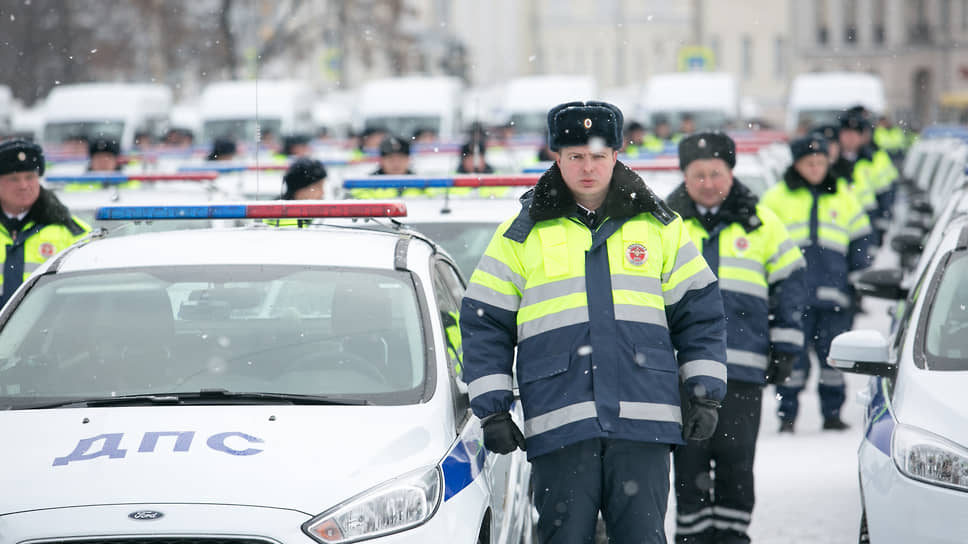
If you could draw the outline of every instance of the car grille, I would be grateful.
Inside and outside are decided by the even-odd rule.
[[[218,537],[126,537],[122,538],[104,537],[91,538],[50,540],[38,542],[35,544],[273,544],[269,541],[261,539]]]

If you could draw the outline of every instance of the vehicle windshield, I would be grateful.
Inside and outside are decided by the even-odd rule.
[[[688,112],[678,111],[663,111],[652,113],[651,119],[653,128],[663,118],[669,125],[673,133],[677,132],[682,122],[683,116],[687,114],[692,116],[697,131],[710,130],[725,130],[729,121],[725,113],[717,111],[692,111]]]
[[[403,404],[421,401],[428,371],[420,309],[411,277],[405,272],[282,266],[175,266],[171,267],[57,274],[40,278],[0,331],[0,409],[15,408],[52,400],[223,389],[234,392],[255,392],[343,397],[379,404]]]
[[[415,229],[428,236],[440,245],[455,261],[464,277],[469,279],[485,251],[499,224],[494,222],[439,223],[435,222],[421,223],[417,222],[413,223],[407,222]]]
[[[282,124],[281,120],[262,117],[258,119],[253,118],[249,119],[211,120],[203,122],[202,140],[209,142],[219,138],[225,138],[237,141],[245,142],[258,141],[268,133],[279,135]]]
[[[824,110],[802,110],[798,112],[797,117],[798,124],[806,124],[809,126],[813,126],[829,124],[838,124],[840,116],[844,113],[844,109],[826,109]]]
[[[379,128],[387,131],[391,134],[403,137],[411,137],[419,130],[428,130],[433,132],[439,134],[441,126],[441,117],[428,115],[426,116],[387,116],[369,117],[366,121],[366,128]]]
[[[99,121],[52,122],[45,125],[43,138],[45,142],[55,144],[81,137],[91,140],[99,138],[112,139],[120,141],[124,130],[124,121],[119,121],[104,120]]]
[[[547,131],[547,112],[528,112],[526,113],[515,113],[511,115],[510,122],[513,126],[516,134],[523,135],[527,134],[546,135]]]
[[[968,370],[968,253],[961,252],[953,255],[944,269],[930,306],[924,337],[924,350],[927,370]]]

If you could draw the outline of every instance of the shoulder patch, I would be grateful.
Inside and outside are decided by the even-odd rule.
[[[524,243],[536,223],[531,217],[526,206],[524,206],[512,223],[504,233],[504,237],[519,243]]]

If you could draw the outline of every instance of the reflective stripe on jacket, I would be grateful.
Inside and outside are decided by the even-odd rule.
[[[720,293],[714,277],[678,218],[644,184],[636,174],[618,162],[603,210],[606,218],[593,232],[574,215],[575,204],[555,164],[544,174],[534,189],[525,195],[522,213],[500,225],[473,275],[463,301],[460,322],[464,352],[464,373],[475,414],[482,418],[509,409],[511,402],[512,364],[515,360],[530,458],[588,438],[605,437],[681,445],[680,378],[690,395],[721,399],[725,392],[725,324]]]

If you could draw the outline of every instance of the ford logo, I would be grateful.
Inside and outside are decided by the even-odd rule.
[[[129,514],[128,517],[134,520],[153,520],[160,519],[164,514],[160,512],[156,511],[146,510],[136,511]]]

